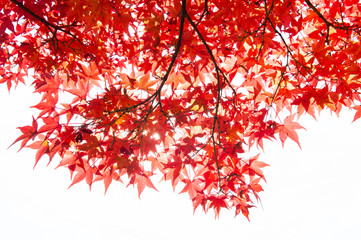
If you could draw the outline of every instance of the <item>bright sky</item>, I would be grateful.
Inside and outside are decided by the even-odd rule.
[[[35,151],[28,149],[17,152],[19,145],[6,149],[20,133],[15,127],[31,124],[31,112],[27,107],[37,103],[33,95],[22,86],[9,95],[4,84],[0,88],[0,111],[2,115],[0,122],[0,155],[1,163],[0,186],[0,239],[9,240],[59,240],[87,239],[162,240],[206,239],[210,240],[231,239],[262,240],[349,239],[361,240],[361,119],[352,124],[353,114],[346,111],[342,112],[341,118],[330,117],[328,113],[323,114],[317,122],[310,118],[304,118],[301,124],[308,129],[299,133],[302,150],[299,149],[296,143],[287,141],[283,150],[280,142],[267,142],[261,160],[271,165],[264,170],[268,184],[263,184],[265,192],[261,193],[262,206],[250,210],[250,223],[241,215],[235,218],[232,211],[221,210],[220,218],[215,220],[213,211],[205,215],[199,208],[193,216],[192,204],[187,195],[174,193],[169,182],[157,187],[161,192],[146,189],[139,201],[136,190],[131,187],[126,189],[121,183],[112,183],[105,197],[103,183],[95,183],[90,193],[87,185],[83,182],[67,189],[70,184],[69,172],[65,169],[54,170],[56,162],[47,167],[46,157],[40,161],[37,167],[33,170]]]

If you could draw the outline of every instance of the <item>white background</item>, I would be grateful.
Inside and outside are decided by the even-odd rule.
[[[308,130],[299,131],[302,150],[293,142],[287,139],[284,150],[279,142],[266,142],[265,151],[261,156],[261,160],[271,165],[264,170],[268,184],[263,184],[265,192],[261,193],[262,207],[250,209],[250,223],[241,215],[235,218],[232,211],[222,210],[219,219],[215,220],[213,211],[205,215],[199,208],[193,216],[192,204],[187,195],[174,193],[169,182],[157,186],[159,192],[146,188],[139,201],[136,189],[126,188],[121,183],[112,183],[106,196],[102,182],[94,184],[91,193],[85,181],[67,189],[71,182],[68,170],[64,169],[54,170],[56,162],[47,167],[47,158],[41,159],[37,167],[33,170],[35,151],[28,149],[17,152],[19,144],[6,149],[20,134],[16,127],[30,124],[32,114],[28,107],[38,102],[31,92],[20,86],[9,94],[4,84],[0,90],[0,239],[9,240],[18,239],[57,240],[88,239],[125,239],[169,240],[200,239],[214,240],[227,239],[266,240],[329,239],[361,239],[361,120],[352,123],[353,113],[344,110],[340,118],[332,117],[326,112],[320,116],[318,122],[309,117],[303,118],[300,123]]]

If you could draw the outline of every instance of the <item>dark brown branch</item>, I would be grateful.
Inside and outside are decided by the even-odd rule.
[[[204,9],[198,21],[197,25],[199,25],[199,24],[204,17],[205,16],[209,14],[208,7],[208,0],[205,0],[204,5]]]
[[[34,12],[27,7],[23,4],[20,2],[16,0],[9,0],[25,11],[33,17],[40,21],[41,22],[46,26],[49,28],[51,27],[55,30],[59,28],[55,25],[49,22],[43,18],[34,13]]]
[[[209,54],[214,65],[216,70],[216,73],[219,74],[220,73],[227,84],[231,89],[235,97],[236,93],[235,89],[231,86],[231,85],[228,79],[224,73],[219,67],[209,46],[200,32],[197,26],[187,13],[186,17],[194,29],[197,33],[203,44],[205,46],[208,53]],[[218,76],[217,76],[217,80],[219,80]]]
[[[318,16],[326,25],[327,29],[325,30],[327,31],[326,36],[326,43],[328,43],[328,42],[330,27],[334,27],[333,28],[347,31],[348,30],[353,30],[360,27],[361,26],[350,26],[340,25],[332,23],[326,19],[310,1],[311,0],[305,0],[305,2]],[[342,13],[341,16],[342,18]],[[342,20],[343,22],[343,19]]]
[[[149,108],[139,121],[139,125],[130,132],[129,134],[135,133],[133,140],[140,136],[140,142],[139,146],[143,145],[142,144],[143,134],[144,128],[145,130],[146,123],[151,113],[159,106],[160,110],[169,120],[169,116],[164,112],[161,101],[161,93],[162,89],[168,78],[172,70],[176,60],[181,48],[183,32],[184,30],[184,23],[186,15],[186,0],[182,0],[182,6],[181,13],[180,26],[177,43],[170,63],[165,74],[161,79],[161,83],[156,92],[154,93],[146,99],[135,105],[125,108],[118,109],[110,112],[106,112],[106,116],[113,113],[120,112],[122,113],[115,119],[106,125],[112,125],[125,114],[128,113],[138,111],[136,110],[143,107],[140,106],[146,106],[150,104]],[[159,102],[155,103],[156,99]]]
[[[174,53],[173,54],[171,62],[168,68],[166,73],[163,77],[161,84],[156,92],[160,94],[162,88],[167,80],[172,69],[179,52],[181,47],[183,33],[184,27],[184,21],[186,16],[188,15],[186,11],[186,0],[182,0],[181,17],[180,27],[179,31],[178,38]]]
[[[289,54],[294,61],[295,61],[296,65],[297,71],[300,72],[299,67],[300,66],[312,77],[317,80],[319,79],[311,73],[309,68],[308,68],[299,62],[293,54],[292,51],[288,45],[282,34],[282,33],[277,30],[275,25],[269,20],[270,25],[277,34],[281,39],[286,48],[287,54],[288,56]]]
[[[184,28],[184,23],[186,15],[186,0],[182,0],[182,7],[180,15],[181,15],[180,27],[178,35],[178,39],[175,48],[171,61],[165,74],[162,78],[161,83],[156,92],[141,102],[135,105],[128,107],[119,109],[112,111],[107,112],[107,114],[110,114],[120,112],[127,112],[134,109],[138,108],[138,107],[147,103],[151,101],[155,98],[159,96],[164,85],[168,79],[169,76],[177,58],[180,50],[181,49],[182,39]],[[160,102],[160,97],[159,100]]]
[[[221,99],[221,90],[220,73],[221,71],[223,77],[226,77],[225,76],[219,67],[209,46],[202,35],[197,26],[193,21],[187,12],[185,16],[192,26],[195,31],[196,31],[203,44],[206,48],[209,55],[214,65],[216,70],[217,86],[217,97],[213,122],[211,138],[213,143],[213,149],[215,161],[217,168],[218,178],[220,191],[221,189],[221,181],[220,166],[218,162],[218,159],[216,145],[215,132],[215,128],[218,121],[218,128],[219,126],[219,121],[218,116],[219,106]],[[220,137],[219,133],[217,137]],[[220,142],[220,140],[217,141]]]
[[[322,19],[326,24],[326,25],[330,26],[328,25],[332,25],[317,9],[309,0],[305,0],[306,4]]]
[[[283,82],[285,73],[286,71],[286,69],[288,65],[289,59],[288,61],[288,56],[287,54],[286,66],[282,69],[280,78],[278,82],[277,86],[274,93],[273,94],[270,102],[268,107],[266,117],[270,115],[267,114],[269,114],[269,110],[274,107],[272,107],[272,106],[279,91],[281,87],[281,83]]]
[[[64,29],[64,28],[68,28],[76,25],[73,23],[75,25],[68,25],[58,26],[48,21],[42,17],[36,14],[22,3],[16,0],[10,0],[11,2],[15,4],[33,17],[35,18],[45,25],[52,33],[54,38],[56,39],[56,32],[59,31],[63,32],[71,36],[72,37],[81,44],[84,45],[74,34],[69,31]]]
[[[265,18],[263,24],[259,27],[263,26],[262,36],[262,40],[260,48],[256,57],[257,62],[259,57],[260,57],[265,40],[265,35],[266,31],[267,21],[269,21],[269,16],[273,10],[274,2],[273,0],[269,11],[267,8],[267,1],[265,0],[264,2],[265,14]]]

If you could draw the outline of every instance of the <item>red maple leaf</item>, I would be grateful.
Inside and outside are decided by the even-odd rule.
[[[34,140],[38,133],[37,128],[38,128],[38,124],[34,117],[33,119],[32,126],[26,126],[17,128],[20,129],[23,134],[16,139],[10,146],[11,146],[22,139],[20,150],[26,145],[29,140]]]
[[[296,132],[297,129],[306,129],[296,122],[293,122],[295,115],[291,115],[287,117],[286,117],[283,125],[279,125],[277,130],[279,133],[280,139],[283,145],[287,138],[289,138],[296,142],[301,149],[301,145],[300,145],[298,136]]]

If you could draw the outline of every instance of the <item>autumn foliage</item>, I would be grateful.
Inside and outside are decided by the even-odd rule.
[[[155,175],[170,181],[174,188],[178,187],[181,193],[188,193],[195,209],[200,206],[205,210],[214,209],[217,216],[221,208],[230,208],[248,218],[249,210],[259,198],[258,194],[262,191],[261,182],[265,180],[261,169],[267,165],[249,154],[251,148],[263,148],[264,140],[279,139],[283,144],[288,138],[299,144],[297,130],[303,128],[296,121],[304,113],[315,116],[321,110],[328,109],[337,114],[345,107],[356,110],[355,120],[361,117],[360,97],[361,79],[361,3],[357,0],[181,0],[36,0],[0,0],[0,75],[0,83],[6,84],[9,90],[21,82],[32,84],[35,94],[41,94],[41,101],[33,107],[37,112],[29,126],[20,127],[21,134],[14,142],[36,150],[36,164],[45,154],[50,161],[59,161],[58,166],[68,168],[72,176],[72,185],[84,180],[89,186],[98,181],[104,182],[106,191],[113,180],[136,186],[140,195],[145,187],[155,188],[152,180]]]

